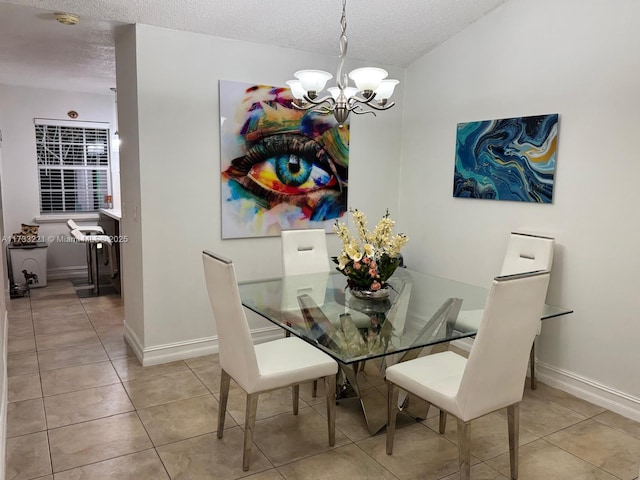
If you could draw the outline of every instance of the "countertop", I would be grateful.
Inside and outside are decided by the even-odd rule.
[[[119,209],[101,209],[103,208],[99,209],[99,213],[103,214],[112,218],[115,220],[120,221],[121,219],[121,210]]]

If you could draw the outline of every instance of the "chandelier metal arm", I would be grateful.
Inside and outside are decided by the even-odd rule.
[[[343,108],[356,114],[375,113],[373,110],[381,111],[386,110],[394,106],[394,102],[381,105],[373,103],[374,99],[373,96],[367,99],[354,95],[343,105],[336,101],[332,96],[328,95],[318,99],[313,99],[306,95],[304,96],[305,103],[301,105],[297,103],[293,103],[294,108],[302,110],[320,109],[321,113],[329,113],[333,112],[338,108]],[[368,108],[372,110],[366,110]]]
[[[331,95],[324,96],[318,99],[313,99],[305,94],[304,99],[302,104],[298,104],[296,101],[291,104],[297,109],[302,110],[308,110],[320,107],[326,104],[323,108],[326,110],[324,113],[330,113],[335,107],[335,101]]]
[[[354,96],[349,99],[350,108],[348,109],[353,110],[355,106],[359,106],[363,105],[379,111],[386,110],[394,106],[395,102],[386,103],[381,105],[373,102],[373,98],[368,99],[364,99],[357,96]]]
[[[375,111],[365,109],[359,105],[354,105],[351,109],[350,107],[350,112],[360,115],[370,113],[376,116],[376,115]]]

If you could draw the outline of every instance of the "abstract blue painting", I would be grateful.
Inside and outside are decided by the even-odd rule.
[[[543,115],[461,123],[457,127],[455,170],[454,175],[453,196],[458,197],[543,203],[552,203],[557,148],[558,114]]]

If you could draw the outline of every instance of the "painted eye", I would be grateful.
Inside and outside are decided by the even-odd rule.
[[[292,209],[286,209],[293,218],[307,218],[313,221],[323,221],[336,218],[346,209],[347,185],[342,176],[346,173],[346,167],[336,164],[325,148],[313,139],[297,133],[287,133],[267,136],[256,141],[244,155],[234,159],[223,175],[229,179],[229,200],[246,199],[267,210],[286,204],[290,205]]]
[[[273,191],[289,195],[294,195],[306,193],[319,189],[331,186],[336,183],[335,177],[318,166],[299,156],[294,153],[270,158],[253,166],[247,175],[263,187]]]
[[[242,157],[234,159],[231,166],[226,173],[231,177],[240,179],[244,177],[243,186],[258,194],[257,189],[263,189],[282,195],[302,195],[325,188],[338,186],[338,181],[334,172],[333,163],[324,149],[311,139],[298,134],[279,134],[263,138],[258,142]]]

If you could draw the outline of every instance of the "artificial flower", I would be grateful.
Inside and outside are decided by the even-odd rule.
[[[334,227],[335,232],[342,243],[342,250],[338,256],[333,258],[339,271],[348,277],[347,284],[351,289],[376,291],[387,286],[387,281],[394,272],[400,263],[400,251],[408,243],[408,237],[403,234],[392,234],[395,223],[390,217],[388,210],[372,231],[367,229],[367,219],[364,213],[356,209],[351,211],[357,235],[352,235],[346,225],[336,220]]]

